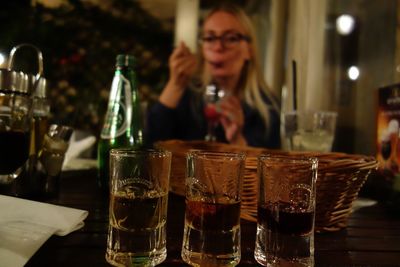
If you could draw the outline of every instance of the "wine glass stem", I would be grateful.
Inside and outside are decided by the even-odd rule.
[[[215,132],[216,124],[213,122],[208,122],[208,132],[205,139],[207,140],[205,141],[208,141],[215,142],[216,140]]]

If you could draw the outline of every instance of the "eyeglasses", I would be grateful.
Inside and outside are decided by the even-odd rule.
[[[240,33],[235,33],[227,32],[229,33],[225,33],[220,36],[216,36],[211,34],[209,35],[202,36],[199,41],[206,47],[210,48],[210,47],[214,46],[217,42],[218,41],[220,41],[223,48],[232,48],[238,44],[242,41],[250,42],[251,41],[250,37],[247,36]]]

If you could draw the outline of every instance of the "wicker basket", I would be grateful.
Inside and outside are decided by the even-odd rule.
[[[295,154],[301,156],[312,156],[319,158],[317,185],[316,216],[315,227],[317,232],[330,231],[335,231],[340,229],[346,227],[348,218],[352,210],[352,203],[356,198],[361,187],[366,180],[368,175],[372,170],[377,168],[378,164],[375,158],[361,155],[353,155],[342,153],[287,152],[250,147],[235,146],[221,143],[215,143],[200,141],[188,141],[170,140],[156,143],[156,147],[171,151],[173,155],[172,162],[170,186],[170,190],[176,194],[185,195],[185,183],[186,153],[191,150],[223,151],[226,152],[244,152],[247,154],[242,195],[242,207],[241,218],[255,222],[257,218],[257,156],[263,153],[276,154]]]

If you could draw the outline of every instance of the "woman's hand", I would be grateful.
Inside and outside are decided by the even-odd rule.
[[[166,106],[170,108],[175,108],[178,104],[189,81],[195,70],[197,65],[197,61],[195,55],[191,53],[187,46],[182,42],[181,42],[178,47],[174,50],[169,59],[169,63],[170,75],[169,80],[166,86],[159,97],[159,101]]]
[[[197,62],[195,55],[191,53],[189,49],[182,41],[177,48],[175,48],[169,59],[170,78],[168,79],[181,89],[186,87],[188,83],[196,68]]]
[[[224,98],[220,103],[220,115],[221,113],[220,121],[225,131],[225,136],[229,143],[239,145],[247,145],[247,142],[243,136],[242,132],[244,125],[244,115],[242,107],[240,101],[237,97],[231,95]]]

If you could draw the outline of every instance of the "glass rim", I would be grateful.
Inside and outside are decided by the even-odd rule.
[[[326,116],[332,116],[336,117],[338,116],[338,112],[337,111],[321,110],[292,110],[288,111],[284,111],[283,114],[284,115],[290,115],[307,114],[314,114]]]
[[[244,152],[232,152],[220,151],[200,150],[189,150],[191,151],[187,152],[187,156],[192,156],[201,157],[205,158],[210,156],[214,156],[222,158],[234,158],[244,160],[246,157],[246,153]]]
[[[124,148],[114,148],[110,150],[110,155],[117,156],[141,156],[145,155],[162,156],[167,156],[171,158],[172,154],[171,152],[167,150],[157,149],[142,149]]]
[[[271,154],[267,153],[269,154],[262,154],[258,156],[258,160],[261,161],[269,160],[282,162],[283,161],[289,161],[293,163],[304,164],[310,164],[308,163],[314,164],[318,164],[318,158],[314,156],[296,155],[295,154],[291,155],[290,154],[286,155],[281,155]]]

